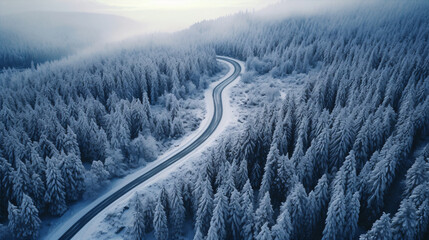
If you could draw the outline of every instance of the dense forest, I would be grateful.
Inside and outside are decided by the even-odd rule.
[[[429,19],[427,2],[379,4],[371,9],[359,8],[341,13],[261,21],[258,17],[248,13],[197,24],[182,36],[194,36],[202,44],[213,47],[217,53],[246,60],[247,70],[259,75],[268,74],[276,78],[314,70],[318,71],[317,79],[310,79],[302,92],[289,94],[283,102],[270,104],[261,103],[260,111],[248,122],[240,134],[227,137],[202,159],[203,167],[194,170],[192,179],[178,181],[165,187],[153,198],[149,195],[138,195],[133,199],[134,219],[130,231],[134,239],[145,239],[148,233],[153,233],[156,239],[179,239],[184,236],[184,224],[191,220],[194,226],[194,240],[235,239],[279,240],[293,239],[427,239],[429,218],[429,145],[427,140],[429,132]]]
[[[61,216],[67,209],[68,204],[81,199],[83,194],[93,195],[112,178],[123,176],[131,168],[135,168],[158,157],[157,143],[182,136],[184,132],[181,115],[182,109],[179,100],[194,94],[208,86],[207,77],[220,71],[214,51],[207,48],[175,47],[148,44],[140,47],[122,48],[104,53],[45,64],[33,69],[22,71],[8,70],[0,75],[0,156],[0,218],[2,222],[7,220],[11,229],[17,239],[29,239],[37,236],[41,216]]]

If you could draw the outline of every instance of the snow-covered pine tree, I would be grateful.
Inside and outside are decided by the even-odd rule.
[[[243,239],[252,239],[254,235],[253,236],[254,228],[254,217],[253,196],[253,190],[252,188],[249,180],[248,179],[246,183],[244,186],[240,196],[240,201],[242,205],[243,213],[242,224],[243,224],[241,232],[241,235]]]
[[[215,203],[216,205],[213,211],[213,215],[210,222],[210,226],[208,232],[206,240],[221,240],[225,239],[226,235],[226,229],[227,209],[227,199],[225,195],[223,187],[222,189],[221,187],[215,195]]]
[[[18,207],[9,202],[8,205],[8,222],[9,220],[8,226],[10,230],[14,235],[17,238],[19,238],[21,229],[20,227],[22,224],[23,219],[20,218],[20,209],[16,208]]]
[[[107,151],[108,155],[108,156],[105,160],[104,164],[105,168],[109,173],[110,176],[115,177],[121,177],[125,175],[126,173],[127,166],[125,162],[124,161],[124,156],[121,150],[119,149],[110,149]]]
[[[158,240],[167,240],[168,238],[168,231],[167,218],[162,202],[161,197],[159,197],[155,209],[153,223],[155,234],[155,238]]]
[[[320,239],[323,230],[324,222],[326,218],[326,213],[330,198],[329,189],[329,184],[326,173],[319,180],[315,188],[309,193],[307,209],[308,213],[308,220],[312,234],[312,238],[316,239]]]
[[[238,166],[238,171],[236,175],[236,186],[237,190],[241,191],[248,179],[248,166],[247,161],[248,160],[244,159],[240,162],[239,168]]]
[[[287,198],[286,202],[281,206],[281,211],[287,209],[290,215],[291,222],[293,227],[293,231],[291,235],[291,239],[302,239],[307,232],[300,231],[300,229],[304,229],[309,226],[306,223],[308,199],[307,201],[307,195],[303,186],[301,183],[295,185],[292,191]]]
[[[28,193],[29,188],[31,183],[30,184],[30,179],[28,171],[26,166],[20,159],[16,159],[16,169],[13,173],[13,184],[12,193],[13,199],[17,202],[15,203],[21,204],[23,195],[24,193]]]
[[[13,173],[13,169],[10,163],[8,163],[6,159],[2,157],[0,152],[0,175],[3,177],[0,177],[0,196],[4,196],[0,199],[0,219],[6,218],[7,217],[8,201],[10,198],[12,194],[13,178],[12,179]]]
[[[293,231],[290,216],[288,211],[285,207],[278,217],[277,220],[276,224],[272,227],[271,231],[272,231],[273,240],[291,239],[291,235]]]
[[[277,173],[275,179],[274,178],[273,194],[276,199],[276,202],[280,203],[285,201],[286,197],[298,181],[298,178],[295,172],[295,170],[291,161],[287,156],[280,156],[280,158],[276,165]]]
[[[423,183],[429,179],[429,163],[424,160],[423,156],[419,156],[415,161],[415,162],[407,172],[405,182],[405,186],[404,195],[405,197],[409,197],[414,189],[416,187],[422,183]]]
[[[135,194],[134,199],[133,197],[134,207],[134,214],[132,232],[133,238],[137,240],[141,240],[145,239],[146,226],[145,222],[144,209],[143,205],[138,194]]]
[[[427,230],[429,229],[429,199],[426,198],[426,199],[420,206],[417,211],[418,221],[418,238],[423,239],[424,239],[424,235],[427,234]]]
[[[272,240],[271,232],[268,226],[268,223],[265,223],[261,228],[261,230],[257,236],[256,235],[256,240]]]
[[[271,200],[269,192],[266,192],[263,198],[260,199],[259,206],[255,213],[255,217],[254,223],[255,221],[254,229],[254,233],[256,237],[260,232],[262,227],[266,222],[269,226],[272,226],[274,222],[273,217],[274,212],[271,204]]]
[[[203,235],[206,235],[208,230],[210,226],[210,221],[212,217],[212,214],[214,206],[212,194],[212,188],[210,182],[206,180],[204,183],[203,193],[199,200],[195,200],[195,201],[199,201],[198,208],[196,215],[196,220],[195,224],[197,230],[198,227]]]
[[[66,137],[63,140],[63,145],[61,150],[65,150],[63,151],[67,154],[74,154],[80,158],[80,152],[76,134],[75,134],[70,126],[67,126],[67,134],[63,135]]]
[[[392,220],[392,229],[393,239],[401,240],[402,239],[413,239],[417,236],[418,230],[418,221],[417,210],[413,202],[408,199],[404,199],[401,203],[400,207],[398,211],[395,215]]]
[[[43,213],[45,205],[44,196],[46,189],[45,190],[45,185],[41,178],[37,173],[33,173],[32,177],[31,178],[31,191],[30,195],[32,199],[36,199],[34,201],[34,203],[37,209],[41,209],[38,211],[41,213]]]
[[[150,197],[146,197],[143,205],[144,206],[143,211],[145,226],[145,232],[148,233],[154,229],[153,223],[154,217],[154,212],[156,205],[155,201]]]
[[[363,234],[358,238],[361,240],[371,240],[375,239],[384,240],[391,240],[393,236],[392,235],[392,231],[391,220],[389,216],[389,214],[383,213],[383,215],[374,223],[372,227],[367,233]]]
[[[49,213],[54,216],[59,216],[63,214],[67,208],[66,201],[66,195],[64,187],[64,181],[61,174],[60,169],[59,171],[56,161],[57,161],[54,157],[53,159],[47,158],[46,160],[47,164],[46,177],[46,192],[44,197],[45,201],[48,205]]]
[[[276,167],[278,161],[279,162],[280,157],[278,148],[274,145],[272,145],[272,146],[269,153],[267,157],[267,160],[264,168],[264,172],[261,184],[260,191],[259,199],[262,199],[265,195],[266,191],[272,193],[271,189],[276,175],[275,171]]]
[[[243,206],[240,200],[240,194],[235,188],[231,195],[230,202],[230,219],[229,221],[231,225],[232,235],[233,239],[242,239],[241,233],[242,231],[244,210],[243,212]]]
[[[17,238],[22,239],[37,239],[40,226],[41,222],[38,215],[39,213],[37,209],[34,205],[32,200],[28,195],[24,194],[23,195],[23,199],[20,208],[19,218],[21,219],[20,222],[21,224],[18,226],[19,234],[16,234]]]
[[[203,240],[205,239],[202,233],[201,232],[199,227],[197,227],[193,240]]]
[[[358,223],[360,207],[360,201],[359,203],[360,198],[359,193],[357,190],[354,195],[350,198],[348,199],[351,201],[346,202],[346,209],[347,207],[345,218],[345,224],[344,233],[345,239],[349,239],[351,240],[355,238],[356,233],[358,229]]]
[[[171,233],[170,238],[173,239],[180,239],[183,234],[183,230],[185,218],[185,209],[181,192],[181,190],[178,184],[177,183],[172,191],[171,200],[170,202],[169,200],[170,207],[170,211],[169,220],[171,227]]]
[[[342,239],[346,236],[343,235],[344,230],[346,210],[345,203],[345,196],[341,188],[332,195],[332,199],[329,205],[326,219],[325,223],[325,227],[323,231],[323,240],[334,239]]]
[[[69,201],[75,201],[79,199],[85,190],[85,170],[80,159],[72,152],[66,156],[63,152],[61,155],[62,162],[60,164],[60,169],[62,176],[64,180],[64,184],[66,195],[66,199]]]

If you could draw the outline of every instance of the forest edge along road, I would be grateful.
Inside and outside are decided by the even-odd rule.
[[[214,109],[213,116],[209,125],[199,137],[174,155],[163,161],[152,169],[136,178],[106,198],[77,220],[59,239],[71,239],[78,232],[93,218],[104,209],[121,197],[142,183],[148,180],[193,151],[212,135],[218,126],[222,118],[223,114],[222,93],[224,89],[240,75],[241,71],[241,67],[239,63],[232,59],[218,56],[217,59],[225,61],[231,64],[234,68],[233,73],[223,81],[218,84],[212,91],[212,96],[214,104]]]

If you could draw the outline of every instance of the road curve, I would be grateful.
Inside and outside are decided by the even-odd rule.
[[[62,240],[71,239],[77,233],[93,218],[104,209],[125,194],[137,186],[146,181],[190,153],[203,143],[204,141],[208,139],[218,126],[222,118],[223,114],[222,93],[225,87],[237,78],[241,72],[241,67],[238,62],[229,58],[221,57],[218,56],[217,59],[225,61],[233,65],[234,69],[233,74],[220,83],[213,89],[212,96],[214,103],[214,110],[212,119],[209,125],[199,137],[180,151],[174,155],[162,162],[158,165],[135,179],[106,198],[85,214],[74,223],[59,239]]]

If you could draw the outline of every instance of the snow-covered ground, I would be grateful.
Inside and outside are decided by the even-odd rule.
[[[228,65],[229,71],[219,80],[210,84],[209,88],[204,91],[204,99],[205,111],[198,114],[195,118],[203,119],[198,129],[173,142],[173,147],[161,155],[156,160],[137,170],[133,173],[123,178],[114,180],[99,198],[80,202],[74,205],[60,218],[52,219],[48,219],[47,222],[41,232],[42,239],[56,239],[70,227],[75,221],[108,196],[142,174],[148,171],[166,159],[178,152],[199,136],[208,126],[213,115],[214,107],[213,100],[211,96],[214,87],[233,73],[232,65],[222,60],[222,63]],[[104,232],[103,227],[99,224],[109,213],[114,212],[129,201],[135,192],[140,192],[148,186],[153,185],[156,187],[155,183],[167,177],[179,168],[189,164],[189,159],[193,159],[216,140],[225,128],[233,122],[236,122],[236,113],[230,105],[229,97],[230,89],[240,80],[238,78],[226,88],[223,93],[224,113],[223,117],[217,129],[203,144],[190,154],[169,167],[155,177],[139,186],[132,191],[116,201],[112,206],[115,209],[107,209],[99,214],[76,235],[74,239],[84,239],[93,238],[95,233]],[[244,63],[241,62],[242,68],[244,72]],[[104,239],[109,237],[103,236]]]

